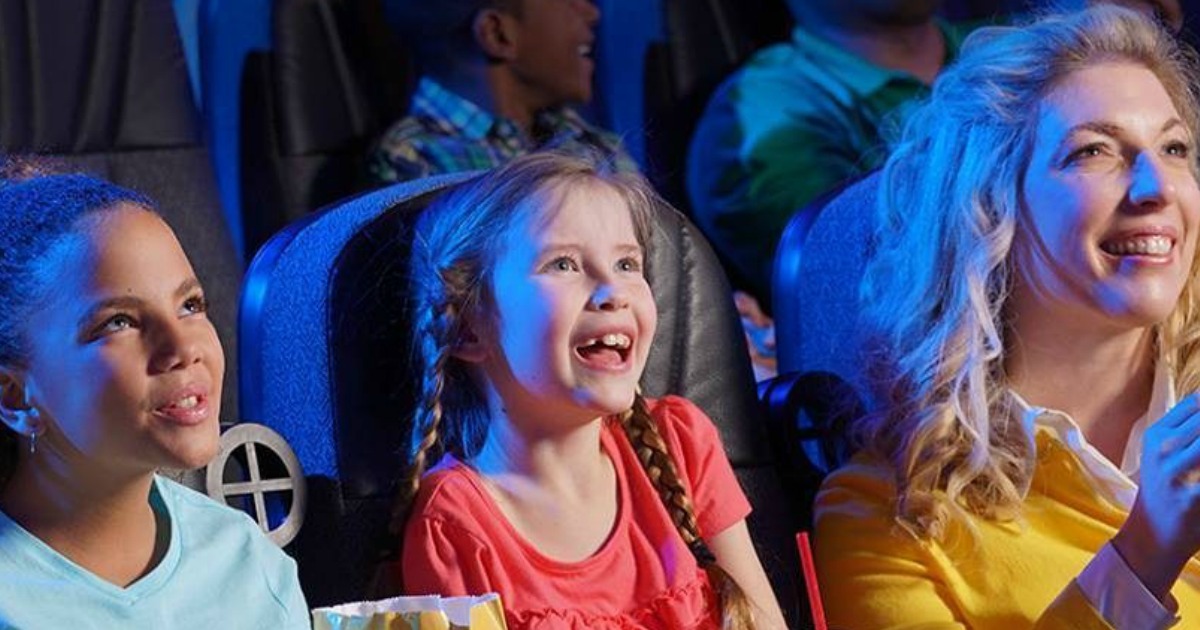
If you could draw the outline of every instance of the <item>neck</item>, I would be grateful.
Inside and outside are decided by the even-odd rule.
[[[816,19],[806,21],[805,26],[812,32],[844,49],[880,67],[909,73],[928,85],[932,83],[943,66],[947,49],[944,36],[931,17],[928,21],[911,24],[884,24],[861,22],[838,22]]]
[[[437,82],[495,116],[512,121],[527,137],[531,135],[535,115],[546,106],[536,103],[519,82],[501,65],[484,62],[472,63],[460,62],[429,73]]]
[[[150,472],[117,474],[63,456],[63,450],[52,439],[42,438],[35,454],[22,453],[13,476],[0,493],[0,509],[29,532],[59,553],[101,578],[120,586],[127,586],[153,568],[161,554],[157,539],[158,525],[148,499],[154,474]]]
[[[609,478],[609,463],[600,446],[600,433],[603,429],[603,418],[598,418],[580,423],[572,423],[570,428],[553,431],[543,431],[534,427],[554,426],[554,421],[514,419],[511,415],[502,412],[492,416],[484,444],[480,452],[472,461],[473,466],[482,474],[502,486],[532,484],[544,491],[577,498],[598,491],[608,494],[610,490],[601,483]]]
[[[1065,322],[1060,318],[1039,320],[1018,314],[1011,329],[1005,366],[1010,386],[1032,405],[1057,409],[1069,414],[1076,422],[1089,442],[1118,466],[1132,426],[1146,412],[1152,393],[1155,364],[1153,333],[1149,328],[1119,330],[1089,329],[1078,327],[1079,321]]]

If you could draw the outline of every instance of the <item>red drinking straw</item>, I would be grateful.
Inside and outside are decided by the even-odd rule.
[[[807,532],[797,532],[796,538],[809,605],[813,621],[813,630],[827,630],[826,622],[820,595],[812,552]]]

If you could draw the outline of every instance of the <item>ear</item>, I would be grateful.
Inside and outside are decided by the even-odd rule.
[[[5,366],[0,366],[0,421],[17,433],[28,436],[37,433],[41,433],[42,428],[39,411],[31,402],[24,375],[21,371]]]
[[[466,317],[464,323],[464,328],[462,336],[455,348],[451,350],[451,355],[458,359],[467,363],[479,364],[485,360],[488,354],[488,347],[480,333],[477,324],[477,317]]]
[[[518,44],[518,23],[516,18],[511,14],[498,9],[488,9],[479,10],[472,23],[472,30],[476,43],[490,60],[507,61],[515,58]]]

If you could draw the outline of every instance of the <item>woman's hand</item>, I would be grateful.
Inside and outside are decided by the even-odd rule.
[[[1162,418],[1146,431],[1141,459],[1139,491],[1129,517],[1113,539],[1113,545],[1150,592],[1163,602],[1190,557],[1200,549],[1200,426],[1200,394],[1193,394],[1184,398]]]

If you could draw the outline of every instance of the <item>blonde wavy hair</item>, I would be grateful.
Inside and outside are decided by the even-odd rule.
[[[861,290],[868,381],[880,411],[856,424],[855,437],[864,448],[893,466],[897,484],[896,521],[918,537],[941,538],[951,517],[971,515],[1000,520],[1018,518],[1034,467],[1029,437],[1010,406],[1003,363],[1006,337],[1005,308],[1013,276],[1011,250],[1022,202],[1020,194],[1043,98],[1069,74],[1102,62],[1129,61],[1149,69],[1159,78],[1194,139],[1200,114],[1194,89],[1196,58],[1161,27],[1136,12],[1113,6],[1100,6],[1070,14],[1046,16],[1025,26],[984,28],[968,37],[958,61],[938,78],[928,101],[913,113],[882,174],[872,255]],[[1200,330],[1197,326],[1197,284],[1189,281],[1172,316],[1155,328],[1158,350],[1184,392],[1200,385]],[[1193,277],[1200,266],[1193,260]]]

